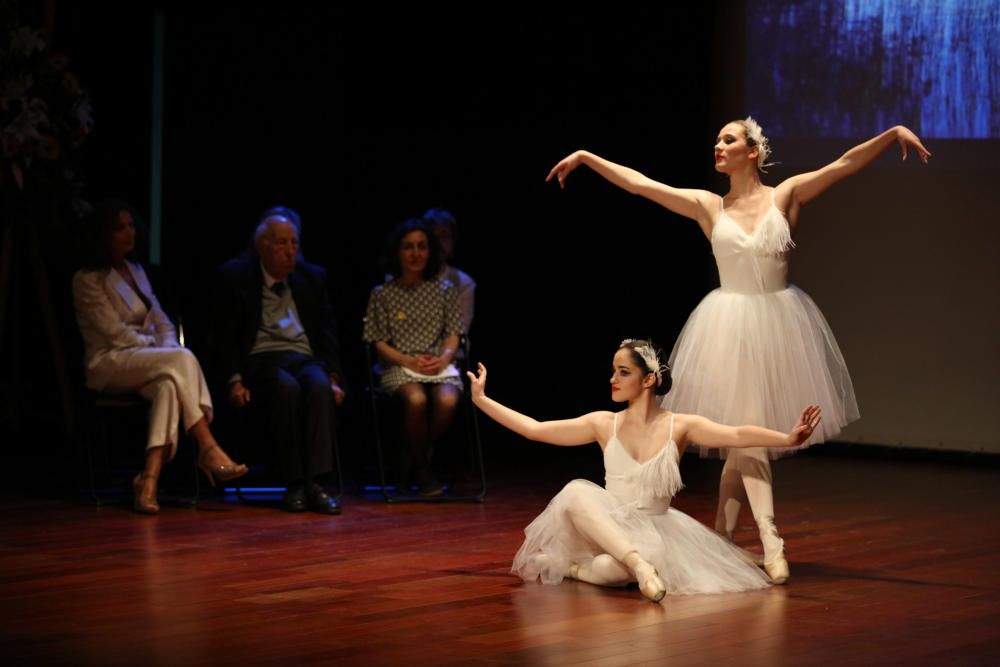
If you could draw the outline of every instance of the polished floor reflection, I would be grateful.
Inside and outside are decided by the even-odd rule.
[[[662,605],[650,604],[633,589],[603,589],[573,581],[554,587],[522,583],[507,572],[525,526],[569,475],[565,469],[495,473],[486,504],[392,505],[347,495],[342,516],[292,515],[267,507],[218,498],[195,509],[166,505],[157,517],[136,516],[123,507],[9,498],[0,507],[0,593],[4,601],[0,648],[9,664],[163,665],[244,664],[431,665],[679,665],[990,664],[1000,653],[1000,468],[936,463],[802,456],[775,465],[779,520],[793,571],[789,585],[751,593],[667,598]],[[674,505],[705,523],[712,519],[718,462],[684,461],[687,487]],[[753,549],[749,515],[738,541]]]

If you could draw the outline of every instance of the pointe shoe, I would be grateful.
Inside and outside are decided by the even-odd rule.
[[[642,559],[637,552],[631,552],[623,562],[634,571],[641,594],[652,602],[660,602],[665,596],[666,590],[665,585],[653,565]]]
[[[759,567],[763,568],[765,563],[765,555],[748,550],[735,544],[732,534],[724,531],[715,530],[716,533],[729,544],[738,550],[740,556],[747,562]]]
[[[210,483],[214,488],[216,479],[223,482],[229,481],[240,477],[247,473],[248,469],[246,465],[233,463],[213,465],[208,462],[208,455],[215,450],[223,451],[217,445],[213,445],[204,449],[199,453],[198,460],[198,466],[209,480]]]
[[[156,514],[160,509],[156,499],[156,490],[155,483],[157,478],[151,475],[139,473],[134,478],[132,483],[134,494],[133,510],[138,513],[147,514]],[[154,489],[152,494],[148,495],[144,494],[145,483],[148,479],[154,481]]]
[[[551,559],[547,554],[539,552],[529,557],[529,571],[537,572],[536,576],[544,582],[546,578],[547,571],[551,564]]]
[[[762,554],[745,549],[737,545],[737,547],[740,551],[741,556],[745,558],[749,562],[758,567],[764,567],[765,564],[764,559],[764,555]]]
[[[761,541],[763,545],[765,558],[764,569],[774,584],[783,584],[789,579],[789,567],[784,555],[784,542],[778,535],[773,522],[759,521]]]
[[[764,564],[764,569],[774,584],[778,585],[786,583],[790,575],[788,563],[783,554],[781,554],[771,561]]]
[[[639,588],[644,597],[655,603],[660,602],[665,596],[666,590],[663,582],[654,568],[651,565],[652,573],[639,582]]]
[[[748,550],[733,543],[731,543],[738,551],[740,556],[749,563],[750,563],[758,567],[765,567],[765,556],[762,554]]]

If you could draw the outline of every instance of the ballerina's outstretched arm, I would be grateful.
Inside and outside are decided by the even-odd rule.
[[[555,177],[563,189],[568,175],[580,165],[585,165],[613,184],[629,192],[646,198],[680,215],[696,221],[706,235],[710,237],[712,221],[709,211],[718,209],[718,197],[706,190],[677,188],[658,182],[631,168],[607,160],[587,151],[579,150],[564,158],[554,166],[546,178],[547,183]]]
[[[571,419],[540,422],[503,405],[485,395],[487,371],[483,364],[479,362],[476,374],[466,372],[471,382],[471,396],[473,403],[487,415],[503,426],[529,439],[555,445],[566,446],[582,445],[600,441],[601,426],[606,422],[608,413],[595,412]]]
[[[679,415],[677,444],[685,444],[695,442],[702,446],[720,448],[771,447],[769,448],[794,447],[803,444],[810,436],[821,421],[821,408],[816,405],[809,405],[803,410],[798,421],[789,433],[785,433],[753,425],[735,426],[726,426],[696,415]]]
[[[904,126],[895,126],[875,137],[850,149],[836,160],[817,170],[790,177],[775,188],[775,199],[788,201],[788,215],[793,224],[797,216],[798,208],[822,194],[838,182],[864,168],[897,141],[901,145],[902,159],[907,160],[908,148],[914,147],[924,165],[928,163],[931,154],[914,133]]]

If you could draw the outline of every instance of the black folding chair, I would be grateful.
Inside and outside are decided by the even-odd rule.
[[[375,358],[374,345],[366,344],[365,349],[368,380],[366,388],[371,403],[375,461],[379,484],[373,488],[389,503],[433,502],[483,502],[486,494],[486,476],[477,413],[469,395],[468,381],[465,373],[467,362],[470,358],[468,339],[463,336],[460,343],[463,352],[455,361],[459,366],[463,387],[455,421],[450,430],[452,441],[451,456],[461,458],[450,461],[459,476],[466,472],[472,477],[446,487],[445,492],[440,495],[424,496],[399,488],[398,482],[394,482],[387,473],[387,459],[390,453],[396,454],[395,460],[406,445],[402,441],[398,400],[382,390]],[[395,478],[405,477],[405,470],[396,470]],[[471,484],[471,488],[455,489],[459,485]],[[373,489],[366,485],[365,490]]]
[[[96,505],[106,504],[108,495],[121,495],[121,489],[127,489],[131,494],[131,477],[121,478],[112,462],[111,451],[114,439],[112,431],[127,429],[131,440],[135,442],[146,442],[146,433],[138,427],[147,423],[150,403],[136,392],[98,392],[86,389],[82,399],[83,428],[80,434],[81,446],[81,466],[86,468],[89,494]],[[176,497],[171,494],[165,494],[170,501],[196,506],[200,495],[200,482],[197,458],[191,450],[193,477],[190,492]],[[99,449],[100,463],[95,463],[95,449]],[[137,464],[141,467],[141,459],[136,455]],[[100,474],[102,485],[97,483]]]

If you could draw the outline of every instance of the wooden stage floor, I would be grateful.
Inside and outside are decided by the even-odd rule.
[[[156,517],[134,515],[125,507],[9,497],[0,506],[0,653],[5,664],[146,665],[322,664],[415,666],[420,665],[969,665],[1000,663],[1000,467],[807,455],[777,462],[775,469],[779,521],[793,573],[788,585],[754,593],[669,597],[660,605],[645,602],[635,589],[605,589],[570,581],[555,587],[523,583],[508,573],[524,527],[572,473],[557,464],[535,470],[529,478],[515,470],[495,474],[485,504],[386,505],[376,500],[347,495],[342,516],[294,515],[218,497],[194,509],[167,505]],[[712,523],[719,462],[685,458],[686,488],[674,505],[703,522]],[[755,548],[747,514],[737,542]]]

